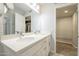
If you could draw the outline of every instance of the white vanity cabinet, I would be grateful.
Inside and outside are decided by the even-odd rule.
[[[31,47],[27,50],[20,54],[20,56],[47,56],[49,53],[50,48],[49,47],[49,42],[50,36],[44,38],[43,39],[36,43]]]
[[[44,37],[33,43],[32,44],[25,47],[20,50],[15,52],[16,51],[14,51],[10,48],[6,46],[3,44],[4,48],[5,55],[8,56],[47,56],[49,54],[50,48],[49,44],[50,42],[49,43],[50,39],[50,35],[49,35],[45,37]]]
[[[41,48],[33,55],[40,56],[47,56],[49,53],[49,48],[50,50],[49,45],[49,37],[45,37],[47,38],[44,38],[44,40],[42,40],[41,44],[37,43],[40,45],[41,45]]]

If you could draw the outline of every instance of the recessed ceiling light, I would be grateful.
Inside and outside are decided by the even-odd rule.
[[[68,10],[65,10],[64,13],[68,13]]]

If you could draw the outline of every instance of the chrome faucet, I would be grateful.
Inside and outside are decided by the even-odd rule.
[[[22,32],[16,31],[16,33],[22,35],[20,36],[24,36]]]
[[[15,32],[20,35],[19,38],[22,39],[23,39],[24,34],[22,32],[18,31]]]
[[[40,30],[38,30],[34,32],[35,34],[40,33]]]
[[[21,36],[25,36],[24,35],[21,31],[20,34]]]

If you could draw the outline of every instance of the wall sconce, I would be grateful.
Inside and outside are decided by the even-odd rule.
[[[7,9],[5,5],[4,7],[4,13],[8,12],[7,11]]]
[[[8,11],[7,6],[6,8],[6,4],[3,4],[0,9],[0,17]]]

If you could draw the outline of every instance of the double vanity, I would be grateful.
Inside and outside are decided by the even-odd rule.
[[[5,36],[1,36],[1,44],[3,48],[4,52],[3,50],[4,55],[9,56],[47,56],[49,54],[50,48],[50,40],[51,38],[49,33],[47,34],[41,34],[35,33],[37,34],[31,33],[26,33],[28,34],[24,33],[22,37],[22,35],[15,35],[17,34],[13,35],[11,35],[7,36],[9,35]]]

